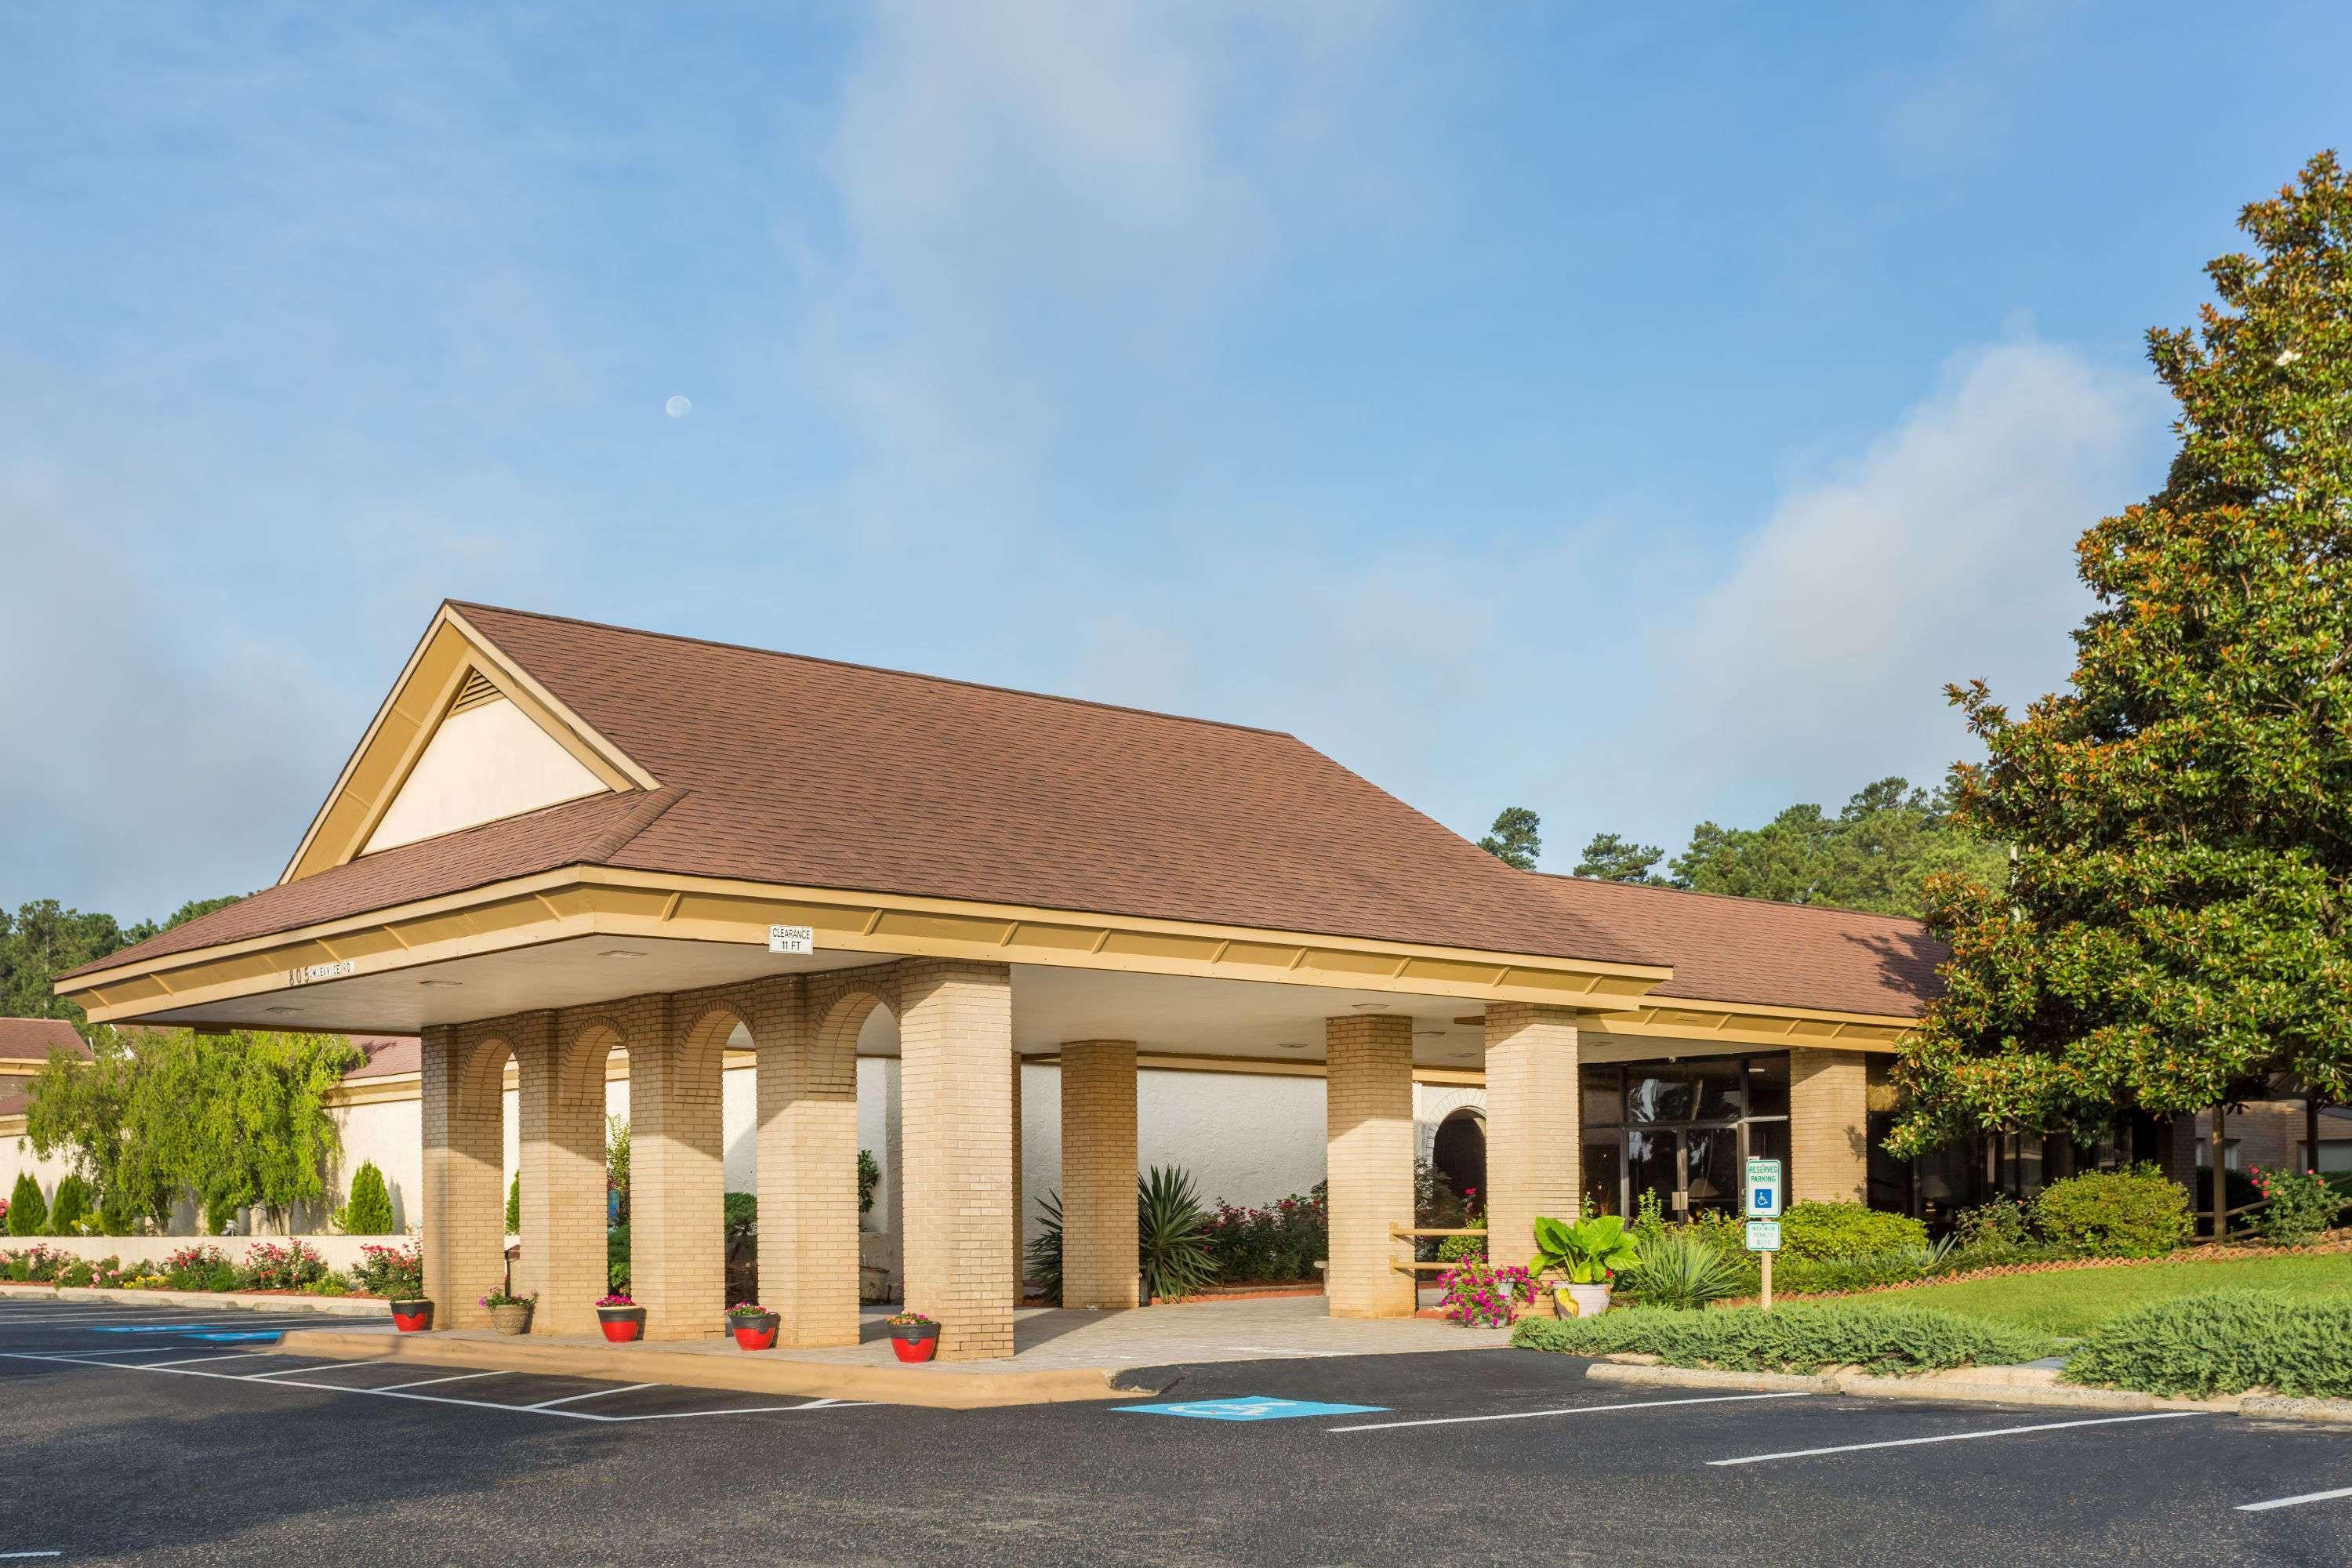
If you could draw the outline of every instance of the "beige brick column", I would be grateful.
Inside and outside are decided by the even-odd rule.
[[[1391,1238],[1390,1227],[1413,1224],[1414,1110],[1411,1066],[1412,1019],[1408,1016],[1374,1014],[1333,1017],[1326,1020],[1328,1174],[1329,1240],[1327,1292],[1329,1315],[1352,1318],[1408,1317],[1417,1305],[1414,1278],[1393,1266],[1412,1256],[1409,1247]]]
[[[1866,1061],[1860,1052],[1795,1047],[1790,1051],[1790,1170],[1787,1173],[1790,1201],[1863,1202],[1867,1195]]]
[[[436,1303],[436,1327],[488,1327],[489,1315],[476,1303],[503,1279],[503,1116],[499,1076],[493,1071],[487,1089],[469,1070],[468,1054],[455,1026],[428,1026],[422,1031],[420,1244],[425,1295]]]
[[[1064,1243],[1064,1306],[1124,1308],[1139,1305],[1137,1047],[1133,1041],[1090,1040],[1062,1045],[1061,1140]]]
[[[1009,966],[982,962],[918,959],[900,965],[907,1305],[942,1321],[939,1357],[951,1361],[1008,1357],[1013,1352],[1013,1269],[1005,1240],[1012,1219],[1012,1023]]]
[[[1496,1264],[1525,1265],[1535,1250],[1533,1222],[1539,1215],[1574,1223],[1581,1213],[1580,1045],[1576,1014],[1567,1008],[1507,1002],[1487,1006],[1485,1018],[1486,1214],[1489,1259]]]
[[[568,1059],[558,1020],[551,1013],[520,1016],[501,1026],[514,1047],[518,1075],[521,1254],[515,1271],[518,1290],[540,1297],[531,1322],[533,1334],[583,1334],[595,1331],[594,1300],[605,1292],[602,1056],[596,1060],[592,1101],[582,1092],[579,1062]]]
[[[854,1031],[835,1031],[820,1039],[808,1012],[806,982],[794,978],[761,984],[749,1003],[747,1022],[757,1049],[759,1247],[759,1288],[761,1303],[781,1316],[779,1344],[799,1346],[853,1345],[857,1342],[858,1260],[856,1181],[856,1091]]]
[[[724,1291],[722,1054],[732,1015],[697,1017],[667,995],[633,999],[621,1006],[631,1068],[632,1170],[631,1191],[632,1296],[647,1309],[646,1335],[648,1340],[704,1338],[723,1332]]]

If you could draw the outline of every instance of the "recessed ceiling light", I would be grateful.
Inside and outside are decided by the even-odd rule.
[[[446,979],[423,979],[418,982],[419,987],[433,988],[457,988],[462,986],[464,983]]]
[[[1415,1030],[1414,1038],[1425,1038],[1443,1037],[1445,1031],[1439,1029]]]
[[[634,958],[646,955],[642,950],[614,949],[602,951],[598,956],[608,958]]]
[[[1383,1002],[1360,1002],[1350,1005],[1353,1010],[1363,1011],[1385,1011],[1390,1005]]]
[[[1277,1048],[1287,1050],[1302,1050],[1307,1047],[1304,1042],[1278,1042]]]
[[[265,1009],[267,1013],[273,1015],[290,1015],[296,1013],[298,1009],[291,1006],[270,1006]]]

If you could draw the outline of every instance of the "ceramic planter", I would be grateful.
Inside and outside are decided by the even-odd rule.
[[[533,1308],[530,1302],[491,1307],[490,1313],[492,1326],[500,1334],[512,1336],[525,1334],[530,1327]]]
[[[748,1351],[761,1351],[773,1348],[777,1341],[780,1324],[780,1314],[768,1313],[758,1316],[729,1316],[728,1324],[740,1348]]]
[[[390,1303],[391,1312],[397,1331],[404,1333],[428,1331],[432,1325],[434,1304],[429,1299],[395,1300]]]
[[[626,1343],[642,1340],[646,1309],[641,1306],[600,1306],[597,1310],[601,1331],[607,1341],[615,1343]]]
[[[935,1323],[918,1325],[893,1325],[891,1329],[894,1352],[898,1360],[905,1363],[920,1363],[931,1361],[936,1354],[940,1326]]]
[[[1565,1283],[1558,1287],[1558,1298],[1561,1315],[1568,1317],[1589,1317],[1600,1315],[1609,1310],[1612,1287],[1605,1282],[1593,1284]]]

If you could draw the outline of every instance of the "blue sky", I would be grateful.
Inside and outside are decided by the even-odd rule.
[[[2158,482],[2169,439],[2139,334],[2191,318],[2237,212],[2347,133],[2344,7],[2109,5],[1912,6],[1236,5],[975,0],[966,5],[251,8],[19,5],[1,29],[0,185],[0,904],[46,895],[134,917],[270,881],[438,599],[458,596],[1286,728],[1473,837],[1505,803],[1540,810],[1554,869],[1602,827],[1678,847],[1699,817],[1742,824],[1894,772],[1931,781],[1966,745],[1939,687],[1977,675],[2020,700],[2064,679],[2076,534]]]

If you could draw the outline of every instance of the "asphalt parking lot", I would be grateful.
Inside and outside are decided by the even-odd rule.
[[[661,1563],[751,1558],[794,1563],[1240,1563],[1453,1562],[2022,1564],[2352,1563],[2352,1431],[2199,1414],[2123,1416],[2073,1410],[1710,1393],[1587,1383],[1575,1361],[1510,1351],[1219,1363],[1137,1375],[1162,1392],[1115,1403],[959,1413],[563,1378],[322,1362],[278,1354],[266,1335],[307,1318],[9,1301],[0,1315],[0,1562]]]

